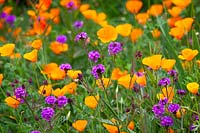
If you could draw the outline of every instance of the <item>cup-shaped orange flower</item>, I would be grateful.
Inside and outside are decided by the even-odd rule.
[[[31,44],[31,46],[35,49],[39,50],[41,48],[42,44],[42,40],[41,39],[38,39],[34,40]]]
[[[130,36],[132,41],[135,42],[141,37],[143,33],[142,29],[138,28],[133,28]]]
[[[80,9],[79,7],[80,12],[83,12],[89,9],[90,7],[90,5],[88,4],[81,4]]]
[[[128,71],[121,71],[120,68],[114,68],[111,75],[111,79],[113,80],[117,80],[121,77],[127,75]]]
[[[13,108],[17,108],[20,104],[20,99],[18,98],[17,100],[15,96],[10,96],[11,97],[7,97],[5,100],[6,104],[9,106]]]
[[[9,43],[10,44],[6,44],[0,47],[0,56],[9,56],[13,53],[15,46],[15,44]]]
[[[86,19],[90,19],[95,20],[97,18],[97,14],[96,10],[85,10],[87,11],[83,11],[82,14]]]
[[[53,68],[53,72],[52,70],[51,73],[49,75],[52,80],[60,80],[64,79],[66,75],[64,70],[62,70],[58,67],[54,69]]]
[[[81,70],[68,70],[67,72],[67,76],[68,76],[73,79],[77,79],[79,74],[82,74]]]
[[[171,0],[163,0],[163,6],[167,8],[168,10],[172,5],[172,4]]]
[[[123,76],[118,79],[118,84],[121,85],[127,89],[129,89],[133,88],[133,86],[136,80],[136,76],[134,76],[136,75],[132,76],[129,74],[124,76]]]
[[[163,6],[160,4],[153,4],[155,5],[151,5],[150,9],[148,11],[149,14],[155,17],[161,15],[163,11]]]
[[[111,41],[115,41],[116,40],[118,35],[117,31],[113,26],[109,25],[106,26],[98,30],[97,33],[98,38],[102,41],[100,42],[107,43]]]
[[[172,59],[167,59],[163,58],[161,62],[161,66],[164,70],[168,71],[172,70],[172,69],[176,62],[176,60]]]
[[[147,13],[138,13],[135,17],[138,23],[144,25],[145,25],[147,21],[149,18],[149,14]]]
[[[97,107],[99,99],[99,98],[98,94],[97,96],[87,96],[85,97],[85,101],[84,101],[86,106],[87,106],[92,109],[95,109]]]
[[[118,133],[119,131],[118,132],[118,127],[116,126],[103,123],[103,125],[107,130],[109,133]]]
[[[176,21],[175,24],[176,27],[182,28],[185,32],[189,32],[191,28],[194,21],[194,19],[192,18],[184,18],[184,19]]]
[[[184,8],[188,6],[191,2],[191,0],[172,0],[172,2],[173,4],[182,8]]]
[[[136,77],[136,83],[140,85],[141,86],[146,86],[146,76],[144,75],[139,76],[135,75]]]
[[[6,0],[0,0],[0,4],[3,4],[5,1]]]
[[[78,120],[74,122],[73,121],[72,125],[77,131],[82,132],[83,132],[86,127],[88,122],[86,121],[88,120]]]
[[[128,125],[128,127],[130,130],[134,130],[135,125],[134,122],[135,121],[130,121]]]
[[[184,29],[179,27],[173,27],[175,28],[171,28],[169,34],[178,40],[181,40],[185,33]]]
[[[126,37],[130,35],[132,26],[132,25],[127,23],[125,24],[121,24],[117,26],[116,27],[117,33],[121,35],[122,36]]]
[[[61,43],[54,41],[56,42],[52,42],[50,45],[50,49],[51,49],[53,53],[57,54],[61,54],[63,52],[68,51],[68,44],[59,44]]]
[[[168,9],[169,14],[173,17],[178,17],[182,10],[183,9],[177,6],[175,6],[170,9]]]
[[[142,1],[136,0],[128,0],[126,3],[126,9],[130,12],[135,14],[139,12],[143,5]]]
[[[98,13],[94,21],[98,24],[100,24],[104,21],[106,20],[106,14],[102,12],[101,12],[99,13]]]
[[[172,87],[168,87],[166,88],[165,86],[163,89],[162,87],[161,93],[159,93],[158,92],[157,97],[159,100],[162,99],[167,98],[169,103],[171,103],[173,99],[174,95],[174,89]]]
[[[180,16],[176,16],[178,17],[174,17],[167,19],[167,22],[170,27],[174,27],[176,22],[182,19]]]
[[[0,74],[0,86],[1,86],[3,78],[3,74]]]
[[[161,34],[161,32],[157,29],[153,29],[153,31],[151,33],[154,39],[155,38],[159,38]]]
[[[68,93],[71,94],[75,94],[77,86],[78,85],[74,82],[72,82],[68,84],[63,87],[62,89],[64,92],[64,94]]]
[[[144,58],[142,61],[143,64],[146,65],[154,70],[156,70],[160,68],[161,63],[161,59],[162,55],[152,55],[152,56]]]
[[[187,48],[186,48],[181,51],[181,55],[178,56],[179,58],[183,60],[190,61],[198,54],[198,50],[194,50]]]
[[[36,62],[37,60],[37,55],[38,51],[35,49],[30,52],[23,55],[23,57],[27,60],[32,62]]]
[[[99,88],[104,89],[108,88],[109,84],[110,86],[111,84],[112,83],[110,78],[101,78],[103,79],[98,79],[96,80],[96,84],[97,84]]]
[[[50,84],[48,85],[44,85],[40,86],[38,93],[44,96],[48,96],[51,95],[53,88],[52,90],[52,85]]]
[[[188,91],[192,93],[193,94],[197,94],[198,93],[199,85],[199,84],[195,82],[190,82],[192,83],[188,83],[187,86]]]
[[[62,96],[66,95],[65,94],[64,90],[59,88],[58,88],[54,90],[53,89],[52,94],[57,97]]]

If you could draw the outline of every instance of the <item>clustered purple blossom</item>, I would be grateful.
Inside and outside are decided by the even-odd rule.
[[[1,19],[5,19],[7,16],[8,15],[4,12],[1,12],[0,17]]]
[[[61,70],[63,70],[67,71],[72,69],[71,65],[68,63],[64,63],[66,64],[61,64],[60,67]]]
[[[74,27],[78,29],[82,28],[83,24],[84,24],[83,21],[77,21],[79,20],[75,21],[73,24],[73,28]]]
[[[62,44],[63,44],[67,41],[67,37],[64,35],[59,35],[58,37],[57,35],[56,41]]]
[[[18,98],[23,98],[27,96],[27,94],[25,89],[22,85],[21,87],[16,88],[14,93],[17,99]]]
[[[88,58],[92,61],[96,63],[97,62],[98,62],[99,57],[100,59],[100,55],[98,51],[92,50],[94,51],[90,51],[88,54]]]
[[[177,94],[182,96],[186,94],[186,90],[178,89],[177,92]]]
[[[36,130],[32,131],[29,133],[42,133],[40,131]]]
[[[99,79],[100,76],[101,78],[101,75],[105,72],[105,68],[104,65],[100,64],[97,65],[92,68],[92,72],[91,73],[94,77],[95,79]]]
[[[153,111],[156,118],[159,118],[164,114],[165,110],[165,106],[161,104],[156,104],[152,107],[152,111]]]
[[[47,96],[45,99],[45,101],[47,104],[54,105],[55,104],[57,100],[55,96]]]
[[[58,107],[61,108],[65,106],[68,102],[68,98],[67,100],[66,96],[59,96],[57,100]]]
[[[167,127],[172,126],[174,122],[173,123],[173,118],[169,116],[164,116],[160,118],[160,122],[162,126]]]
[[[180,109],[180,105],[175,103],[170,103],[172,104],[169,104],[168,108],[169,112],[174,113],[175,113]]]
[[[158,85],[160,86],[164,86],[165,87],[170,84],[170,78],[163,78],[159,81]]]
[[[50,122],[55,113],[54,109],[50,107],[45,107],[47,108],[43,108],[41,114],[42,118],[47,121],[49,122],[49,120]]]
[[[168,99],[167,98],[163,98],[159,100],[159,104],[164,105],[166,105],[168,103]]]
[[[16,19],[16,16],[14,15],[10,15],[4,12],[3,11],[0,15],[0,18],[5,20],[6,22],[7,23],[12,26],[14,23]]]
[[[172,70],[168,71],[168,74],[173,77],[176,77],[178,73],[177,72],[176,70]]]
[[[75,40],[77,42],[80,40],[84,40],[88,38],[88,36],[86,32],[80,32],[80,33],[76,35]]]
[[[108,49],[109,55],[115,55],[120,52],[122,51],[122,44],[119,42],[111,42],[110,44],[109,42]]]

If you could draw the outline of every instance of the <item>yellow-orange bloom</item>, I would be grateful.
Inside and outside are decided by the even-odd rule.
[[[146,86],[146,76],[144,74],[141,76],[134,75],[136,76],[136,83],[140,85],[141,86]]]
[[[82,132],[84,131],[85,127],[86,127],[88,122],[86,121],[88,120],[78,120],[74,122],[73,121],[72,125],[77,131]]]
[[[183,19],[179,16],[175,17],[174,17],[167,19],[168,24],[170,27],[174,27],[176,22],[178,22],[176,21]]]
[[[3,78],[3,74],[0,74],[0,86],[1,86]]]
[[[161,32],[157,29],[153,29],[153,31],[151,33],[154,39],[155,38],[159,38],[161,34]]]
[[[62,96],[64,96],[65,93],[63,89],[58,88],[54,90],[53,89],[52,94],[57,97]]]
[[[134,0],[128,0],[126,3],[126,8],[129,12],[134,13],[134,14],[139,12],[143,5],[142,1]]]
[[[182,28],[185,32],[189,32],[194,21],[194,19],[192,18],[184,18],[184,19],[176,21],[175,24],[176,27]]]
[[[9,43],[10,44],[6,44],[0,47],[0,56],[9,56],[13,53],[15,46],[15,44]]]
[[[171,7],[172,3],[171,0],[163,0],[163,6],[167,8],[167,9]]]
[[[186,48],[182,50],[181,53],[183,55],[179,55],[178,57],[183,60],[190,61],[198,54],[198,50],[194,50],[187,48]]]
[[[44,85],[40,86],[38,93],[44,96],[48,96],[51,95],[53,88],[52,90],[52,85],[50,84],[48,85]]]
[[[0,0],[0,4],[3,4],[5,1],[6,0]]]
[[[106,26],[98,30],[97,35],[100,40],[104,43],[110,42],[111,41],[115,41],[117,38],[118,34],[116,30],[113,26],[109,25]]]
[[[127,23],[125,24],[121,24],[117,26],[116,25],[116,29],[117,33],[125,37],[130,35],[132,26],[133,25]]]
[[[77,85],[75,82],[72,82],[68,84],[63,87],[62,89],[64,92],[64,94],[68,93],[71,94],[75,94]]]
[[[162,55],[152,55],[154,56],[147,57],[142,60],[142,62],[143,64],[148,66],[154,70],[156,70],[160,68],[161,63],[161,59]]]
[[[114,68],[111,75],[111,79],[113,80],[117,80],[121,77],[127,75],[128,71],[123,71],[123,72],[119,69],[121,68]]]
[[[158,92],[157,97],[159,100],[162,99],[167,98],[169,103],[173,101],[172,100],[174,96],[174,89],[171,87],[167,87],[167,90],[166,87],[164,87],[163,89],[162,87],[161,93],[159,93]]]
[[[81,13],[82,12],[87,10],[91,7],[90,6],[89,4],[82,4],[79,9]]]
[[[68,70],[67,72],[67,76],[68,76],[73,79],[77,79],[79,74],[81,74],[83,73],[79,70]]]
[[[127,89],[129,89],[133,88],[134,82],[135,84],[136,76],[135,75],[131,77],[131,75],[129,74],[124,76],[123,76],[118,79],[118,84],[121,85]]]
[[[184,37],[185,32],[183,28],[177,27],[173,27],[175,28],[171,28],[169,34],[178,40],[182,39],[183,35]]]
[[[51,31],[51,25],[48,25],[46,21],[43,19],[39,20],[41,21],[37,20],[35,21],[33,25],[34,34],[35,33],[39,35],[43,34],[48,35]]]
[[[51,71],[50,76],[50,78],[53,80],[60,80],[64,79],[66,75],[64,70],[62,70],[58,67],[52,70],[54,71]]]
[[[168,9],[168,11],[172,17],[178,17],[182,10],[183,9],[177,6],[175,6],[170,9]]]
[[[181,118],[181,116],[185,115],[186,111],[183,107],[182,109],[180,109],[176,112],[176,116],[177,118]]]
[[[195,82],[190,82],[192,83],[188,83],[187,86],[188,91],[194,94],[197,94],[198,93],[199,85],[199,84]]]
[[[133,28],[130,36],[132,41],[135,42],[141,37],[143,33],[142,29],[138,28],[134,28],[134,30]]]
[[[7,97],[5,100],[6,104],[11,107],[13,108],[17,108],[20,104],[20,99],[19,98],[17,99],[16,100],[16,96],[9,96],[11,97]]]
[[[176,60],[172,59],[167,59],[163,58],[161,62],[161,66],[164,70],[168,71],[172,70],[172,69],[176,62]]]
[[[109,133],[118,133],[118,128],[116,126],[103,123],[103,125],[107,130]]]
[[[85,105],[92,109],[95,109],[97,107],[99,99],[99,98],[98,94],[97,96],[86,96],[85,99]]]
[[[32,62],[36,62],[37,60],[37,55],[38,51],[35,49],[30,52],[23,55],[23,57],[27,60],[28,60]]]
[[[143,25],[146,24],[146,23],[149,18],[149,14],[147,13],[138,13],[135,17],[138,23]]]
[[[151,5],[150,9],[148,11],[149,14],[155,17],[161,15],[163,11],[163,6],[160,4],[153,4],[155,5]]]
[[[35,40],[31,43],[31,45],[32,47],[38,50],[41,48],[42,44],[42,40],[41,39],[37,39]]]
[[[134,125],[135,127],[134,121],[130,121],[128,125],[128,127],[130,130],[134,130]]]
[[[91,19],[94,20],[97,18],[97,14],[96,10],[87,10],[82,12],[83,16],[87,19]]]
[[[96,80],[96,83],[98,85],[99,88],[104,89],[104,88],[106,89],[108,86],[111,85],[112,82],[111,82],[111,79],[110,78],[102,78],[103,83],[102,84],[100,79]],[[102,85],[103,84],[103,85]],[[104,87],[103,87],[104,86]]]
[[[175,5],[180,7],[183,8],[187,7],[191,2],[191,0],[172,0],[172,3],[175,4]]]
[[[61,54],[63,52],[68,51],[68,44],[59,44],[61,43],[54,41],[56,42],[52,42],[50,45],[50,49],[56,54]]]

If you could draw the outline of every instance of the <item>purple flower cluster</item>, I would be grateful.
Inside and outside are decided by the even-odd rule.
[[[178,75],[177,71],[175,70],[170,70],[168,73],[170,76],[175,77]]]
[[[83,24],[84,24],[83,21],[77,21],[79,20],[75,21],[73,24],[73,28],[74,27],[78,29],[82,28]]]
[[[94,77],[95,79],[99,79],[100,76],[101,78],[101,75],[105,72],[105,68],[104,65],[100,64],[97,65],[92,68],[92,72],[91,73]]]
[[[72,1],[70,1],[66,6],[67,9],[74,10],[76,9],[75,3]]]
[[[159,81],[158,85],[160,86],[164,86],[165,87],[170,84],[170,78],[163,78]]]
[[[122,44],[118,42],[111,42],[110,44],[109,42],[108,49],[109,55],[115,55],[120,52],[122,51]]]
[[[21,87],[16,88],[14,93],[17,99],[18,98],[23,98],[27,96],[27,94],[25,89],[22,85]]]
[[[3,11],[0,15],[0,18],[5,20],[6,22],[7,23],[12,26],[14,23],[16,19],[16,16],[15,15],[11,15],[7,14],[4,12]]]
[[[164,105],[166,105],[168,103],[168,99],[166,98],[161,99],[159,100],[159,104]]]
[[[177,94],[182,96],[186,94],[186,90],[178,89],[177,92]]]
[[[40,131],[36,130],[32,131],[28,133],[42,133]]]
[[[57,35],[56,41],[62,44],[63,44],[67,41],[67,37],[64,35],[59,35],[58,37]]]
[[[180,105],[175,103],[170,103],[172,104],[169,104],[168,108],[169,112],[174,113],[175,113],[180,109]]]
[[[72,69],[71,65],[68,63],[64,63],[66,64],[61,64],[60,67],[61,70],[63,70],[67,71]]]
[[[61,108],[65,106],[68,102],[68,98],[67,100],[66,96],[59,96],[57,100],[58,107]]]
[[[55,96],[47,96],[45,99],[45,101],[47,104],[54,105],[55,104],[57,100]]]
[[[165,110],[165,106],[161,104],[156,104],[152,107],[152,111],[153,111],[156,118],[159,118],[164,114]]]
[[[160,118],[160,120],[161,126],[166,127],[172,126],[174,122],[173,123],[173,118],[169,116],[164,116]]]
[[[43,108],[41,114],[42,118],[47,121],[49,122],[49,120],[50,122],[55,113],[54,109],[50,107],[45,107],[47,108]]]
[[[75,38],[75,41],[78,42],[80,40],[84,40],[88,38],[88,36],[86,32],[82,32],[78,34],[77,34]]]
[[[88,53],[88,58],[92,61],[96,63],[97,61],[98,63],[98,59],[100,58],[100,55],[98,51],[93,51],[95,50],[91,51]]]

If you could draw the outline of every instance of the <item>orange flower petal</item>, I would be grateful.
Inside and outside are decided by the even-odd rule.
[[[37,55],[38,51],[35,49],[30,52],[23,55],[23,57],[27,60],[28,60],[32,62],[36,62],[37,60]]]

